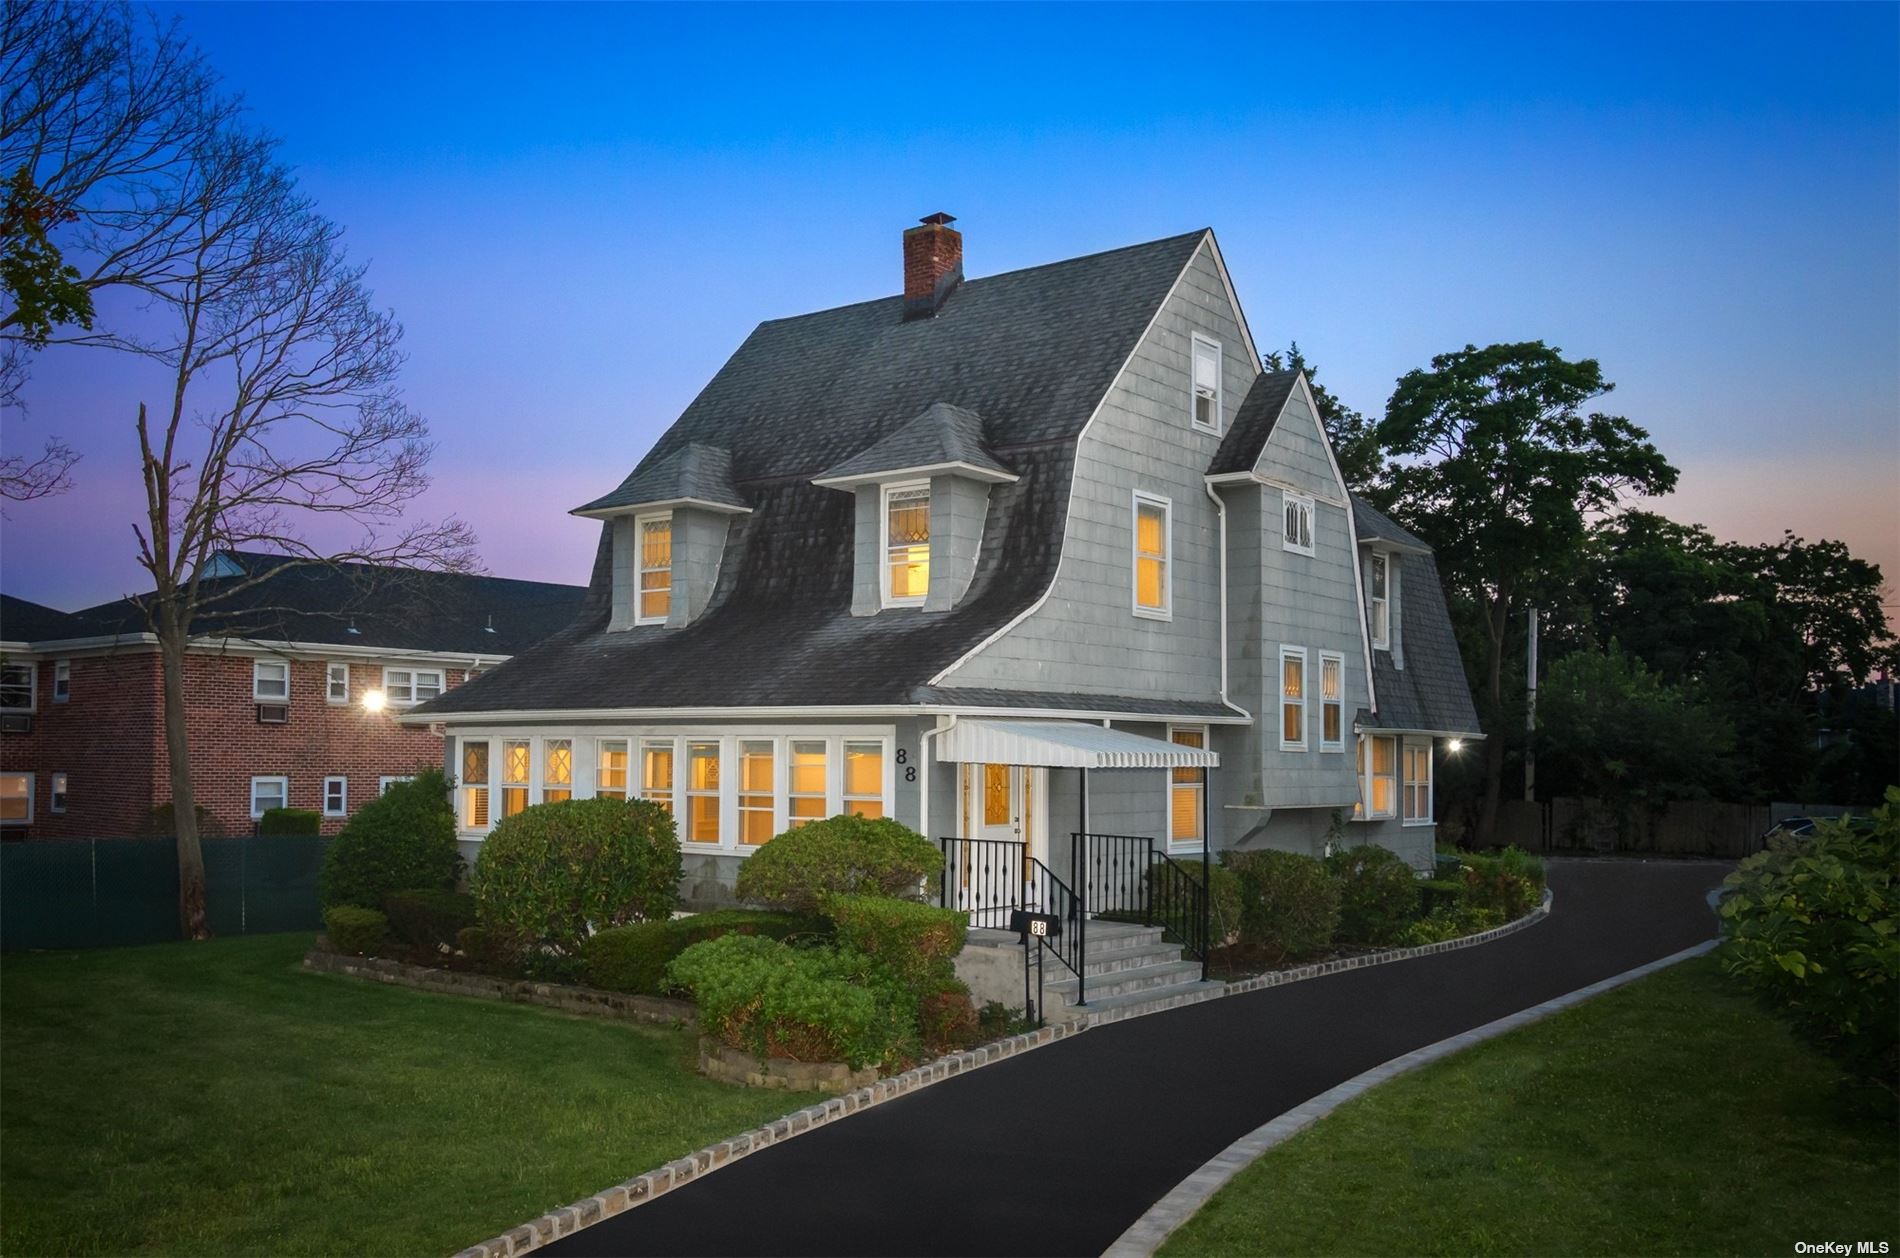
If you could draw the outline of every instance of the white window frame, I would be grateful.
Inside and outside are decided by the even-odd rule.
[[[1379,733],[1367,733],[1360,736],[1365,746],[1361,785],[1362,811],[1364,818],[1377,821],[1394,819],[1402,809],[1401,791],[1403,772],[1400,741],[1396,735]],[[1388,741],[1394,745],[1394,758],[1392,778],[1394,786],[1393,808],[1381,812],[1373,807],[1374,793],[1371,785],[1380,776],[1376,771],[1376,757],[1373,744],[1381,740]]]
[[[1392,570],[1389,556],[1383,552],[1374,551],[1368,557],[1367,586],[1367,606],[1372,646],[1376,649],[1390,649],[1390,617],[1392,582]],[[1384,576],[1384,595],[1376,594],[1375,572]]]
[[[641,797],[637,779],[638,763],[635,759],[639,745],[636,739],[617,738],[595,738],[594,743],[594,765],[592,794],[596,797],[631,799]],[[617,750],[623,758],[622,781],[618,787],[602,785],[605,758],[611,750]]]
[[[675,574],[676,538],[672,531],[672,512],[657,512],[635,516],[633,530],[633,623],[637,626],[666,624],[670,617],[676,590]],[[648,617],[642,611],[648,573],[662,571],[658,568],[648,569],[644,562],[644,535],[646,524],[665,521],[668,527],[668,562],[665,570],[668,576],[667,598],[668,610],[666,614]]]
[[[880,760],[880,817],[891,817],[894,811],[896,770],[894,742],[890,737],[877,735],[856,736],[848,734],[836,739],[836,779],[839,784],[837,813],[850,813],[852,802],[870,799],[867,795],[849,793],[849,752],[854,745],[878,745]],[[919,767],[920,774],[926,770]]]
[[[71,660],[61,659],[54,662],[52,697],[53,703],[66,703],[70,700]]]
[[[1222,345],[1218,340],[1195,331],[1191,336],[1189,368],[1189,416],[1191,426],[1197,430],[1218,435],[1222,429],[1224,360]],[[1214,358],[1214,382],[1211,396],[1213,420],[1212,424],[1203,424],[1198,417],[1198,399],[1203,396],[1202,387],[1196,376],[1199,351],[1203,348],[1211,350]]]
[[[281,808],[290,808],[290,786],[289,777],[282,775],[264,775],[250,777],[250,819],[259,821],[268,809],[260,806],[259,793],[259,785],[277,783],[281,789],[280,802],[271,806]]]
[[[1282,645],[1279,652],[1279,667],[1276,677],[1277,708],[1279,749],[1283,751],[1305,752],[1310,744],[1308,725],[1312,687],[1308,652],[1305,647]],[[1289,699],[1285,692],[1286,663],[1293,658],[1300,660],[1301,694],[1297,700]],[[1299,710],[1300,737],[1296,742],[1285,738],[1285,719],[1287,708],[1297,706]]]
[[[574,798],[575,754],[575,741],[572,737],[542,738],[533,752],[537,785],[530,801],[535,803],[558,802],[549,800],[549,791],[566,791],[568,800]],[[556,744],[565,744],[567,753],[567,782],[552,781],[550,774],[550,767],[553,761],[551,752]]]
[[[329,775],[323,779],[321,815],[326,818],[339,818],[348,816],[348,777],[343,775]],[[331,803],[333,786],[338,788],[337,805],[333,808]]]
[[[350,701],[350,667],[347,661],[327,661],[325,667],[325,693],[326,703],[333,705],[347,705]],[[337,693],[339,679],[341,683],[341,694]]]
[[[391,706],[413,706],[440,696],[447,688],[446,670],[441,668],[429,668],[409,666],[385,665],[383,669],[383,689],[386,703]],[[418,695],[420,678],[425,675],[433,676],[437,683],[435,694],[423,698]],[[409,681],[399,690],[391,680],[393,675],[405,675]]]
[[[878,572],[881,608],[919,607],[923,605],[928,595],[928,579],[924,595],[898,597],[892,594],[892,576],[890,525],[890,506],[893,495],[921,490],[925,491],[925,510],[927,519],[935,495],[929,480],[911,480],[881,485],[879,499],[879,527]],[[932,562],[935,538],[926,539],[926,565]]]
[[[1141,490],[1133,490],[1131,500],[1131,548],[1130,552],[1131,610],[1137,618],[1172,621],[1172,502],[1168,497]],[[1143,555],[1140,548],[1140,517],[1143,506],[1160,509],[1162,516],[1162,579],[1161,586],[1162,606],[1158,608],[1144,606],[1141,602],[1139,573]]]
[[[837,762],[842,755],[842,740],[820,737],[789,735],[783,741],[783,790],[780,802],[780,833],[835,815],[831,801],[842,794],[842,765]],[[815,744],[821,749],[823,781],[818,792],[794,791],[796,749],[801,745]],[[818,800],[818,817],[801,817],[794,814],[793,801],[812,799]],[[837,789],[832,788],[835,780],[839,783]]]
[[[289,704],[291,693],[291,662],[285,658],[265,657],[253,660],[253,702],[265,704]],[[268,694],[261,689],[262,671],[268,667],[282,668],[282,694]]]
[[[0,663],[0,668],[25,670],[27,677],[27,702],[24,707],[16,706],[0,707],[0,711],[32,713],[37,711],[37,690],[38,660],[15,660]]]
[[[1434,824],[1435,810],[1435,770],[1432,739],[1407,737],[1402,740],[1399,751],[1399,808],[1403,826],[1428,826]],[[1412,788],[1421,785],[1424,789],[1424,807],[1422,815],[1415,816],[1411,810]],[[1425,777],[1421,780],[1410,777],[1411,759],[1414,753],[1422,753]]]
[[[683,740],[683,756],[675,765],[675,776],[681,809],[677,824],[681,830],[679,841],[682,852],[717,850],[753,850],[737,842],[737,785],[732,767],[736,762],[732,738],[687,735]],[[715,799],[716,835],[710,842],[692,838],[694,799]],[[693,787],[693,754],[696,748],[712,747],[718,786],[714,791]]]
[[[1165,805],[1167,821],[1167,840],[1170,851],[1200,852],[1206,837],[1181,839],[1176,837],[1174,829],[1174,796],[1177,789],[1192,789],[1200,792],[1201,797],[1197,811],[1197,824],[1204,829],[1209,827],[1211,819],[1206,792],[1212,787],[1208,770],[1204,768],[1193,770],[1201,775],[1198,784],[1179,783],[1174,778],[1175,768],[1167,769]],[[1166,731],[1167,741],[1173,744],[1176,731],[1196,733],[1201,736],[1201,750],[1207,750],[1211,743],[1209,726],[1193,724],[1168,724]]]
[[[69,774],[65,771],[54,771],[49,774],[49,815],[64,815],[67,810],[67,799],[69,791]]]
[[[1316,520],[1315,500],[1309,496],[1283,490],[1282,528],[1283,532],[1283,550],[1307,556],[1315,555],[1314,535]],[[1304,523],[1305,537],[1303,543],[1296,535],[1296,531],[1288,525],[1297,512]]]
[[[1345,668],[1345,658],[1343,653],[1323,650],[1318,653],[1320,681],[1318,690],[1320,711],[1319,748],[1322,753],[1343,753],[1345,746],[1344,706],[1346,673]],[[1340,736],[1335,740],[1328,741],[1325,736],[1325,719],[1327,707],[1337,708],[1339,715],[1337,726]],[[1336,667],[1339,684],[1337,697],[1330,700],[1325,696],[1325,675],[1328,664]]]
[[[35,818],[35,799],[36,775],[29,771],[0,771],[0,777],[10,777],[23,779],[25,784],[26,813],[23,818],[0,821],[0,825],[9,826],[24,826],[32,824]]]
[[[638,780],[630,782],[630,798],[638,798],[661,805],[675,820],[676,832],[679,825],[681,751],[681,740],[670,737],[649,737],[636,740],[629,762],[629,778]],[[668,754],[668,778],[664,787],[649,784],[647,777],[647,754],[662,751]]]
[[[462,737],[456,743],[456,764],[458,771],[456,786],[456,809],[458,829],[464,833],[484,834],[491,830],[496,821],[497,801],[495,794],[495,780],[497,773],[495,739],[484,737],[474,738]],[[480,743],[486,750],[485,774],[481,782],[472,782],[466,779],[467,755],[469,748]],[[483,791],[483,812],[485,820],[480,825],[471,821],[473,791]]]
[[[380,775],[378,781],[378,793],[379,797],[387,791],[394,784],[413,781],[416,775]]]

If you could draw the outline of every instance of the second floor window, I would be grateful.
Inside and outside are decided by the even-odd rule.
[[[1137,492],[1134,501],[1134,610],[1136,615],[1166,620],[1171,614],[1170,552],[1171,548],[1170,505],[1167,500]]]
[[[930,561],[929,484],[887,486],[883,492],[883,546],[886,568],[883,602],[885,606],[917,605],[923,603],[928,591]]]
[[[1322,652],[1320,657],[1321,669],[1321,695],[1322,713],[1320,745],[1322,751],[1343,751],[1343,655]]]
[[[64,703],[70,699],[71,662],[67,660],[55,661],[52,699],[56,703]]]
[[[262,703],[278,703],[287,702],[289,695],[289,665],[286,661],[259,659],[253,663],[253,696],[255,701]]]
[[[1313,532],[1314,499],[1290,493],[1286,493],[1284,505],[1284,530],[1283,547],[1287,550],[1308,555],[1314,554]]]
[[[1195,427],[1212,432],[1219,432],[1221,412],[1221,395],[1220,384],[1222,351],[1219,343],[1196,334],[1192,337],[1192,421]]]
[[[387,702],[391,704],[415,704],[438,698],[444,689],[444,675],[442,670],[384,668],[384,686]]]
[[[346,704],[350,699],[349,666],[347,662],[331,662],[326,665],[326,700],[333,704]]]
[[[639,547],[636,599],[637,603],[636,624],[664,623],[670,614],[672,552],[671,516],[642,517],[637,523]]]
[[[1389,561],[1387,556],[1373,553],[1368,560],[1369,614],[1372,645],[1376,648],[1385,649],[1389,647],[1390,637]]]
[[[37,668],[36,663],[0,663],[0,710],[29,712],[34,711]]]
[[[1282,693],[1282,713],[1280,743],[1282,750],[1304,750],[1306,746],[1306,653],[1304,648],[1284,646],[1281,650]]]

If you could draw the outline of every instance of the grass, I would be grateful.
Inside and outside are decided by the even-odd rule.
[[[1900,1253],[1900,1145],[1891,1122],[1854,1109],[1834,1067],[1729,985],[1712,959],[1701,957],[1385,1084],[1266,1154],[1215,1195],[1160,1251],[1165,1255],[1789,1254],[1798,1241],[1888,1241]]]
[[[449,1253],[702,1146],[811,1102],[807,1095],[737,1089],[698,1077],[690,1033],[383,986],[299,969],[311,937],[301,934],[86,952],[6,956],[0,966],[0,1249],[8,1254]]]

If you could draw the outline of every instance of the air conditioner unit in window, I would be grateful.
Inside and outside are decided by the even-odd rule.
[[[287,723],[289,714],[289,704],[257,704],[256,709],[256,721],[261,724],[280,724]]]
[[[30,733],[33,728],[33,716],[29,714],[8,714],[0,717],[0,732],[9,733]]]

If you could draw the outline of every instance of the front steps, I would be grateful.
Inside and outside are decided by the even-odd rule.
[[[1053,955],[1046,957],[1043,987],[1045,1019],[1058,1021],[1089,1012],[1147,1004],[1169,999],[1201,985],[1201,963],[1185,958],[1181,947],[1163,940],[1161,928],[1092,919],[1087,926],[1086,987]],[[970,946],[1021,951],[1017,935],[1008,931],[972,929],[967,939]],[[1086,1005],[1077,1005],[1078,993],[1086,1000]]]

